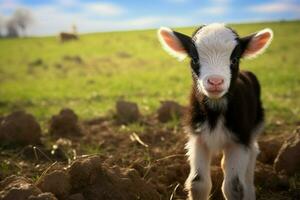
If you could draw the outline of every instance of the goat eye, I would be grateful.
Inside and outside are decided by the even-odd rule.
[[[235,58],[231,59],[231,65],[236,65],[238,62],[238,58]]]

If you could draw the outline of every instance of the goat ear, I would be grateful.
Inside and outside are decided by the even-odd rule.
[[[161,27],[157,32],[159,40],[161,43],[164,49],[171,55],[175,57],[180,61],[184,59],[188,54],[192,41],[190,37],[165,27]]]
[[[247,36],[243,38],[241,38],[241,41],[244,45],[244,50],[242,56],[244,58],[253,58],[263,53],[270,44],[273,38],[273,33],[271,29],[267,28],[268,29],[264,29],[256,33],[249,36]]]

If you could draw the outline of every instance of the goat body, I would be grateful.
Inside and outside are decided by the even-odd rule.
[[[167,28],[162,28],[158,31],[158,35],[161,42],[166,51],[179,59],[183,59],[188,55],[191,59],[191,68],[193,83],[190,98],[190,104],[186,118],[186,128],[189,135],[189,140],[186,146],[190,164],[190,173],[186,183],[186,188],[189,193],[189,199],[194,200],[205,200],[209,198],[209,194],[212,187],[210,173],[210,168],[211,158],[214,153],[219,151],[223,151],[222,167],[224,174],[224,180],[222,185],[222,189],[224,196],[227,200],[255,200],[254,173],[256,158],[259,150],[256,139],[263,128],[264,116],[263,108],[260,99],[260,85],[255,75],[251,72],[239,70],[239,62],[241,58],[250,58],[262,53],[265,48],[270,44],[273,35],[270,29],[263,30],[243,38],[239,37],[236,32],[222,24],[211,24],[213,25],[202,26],[190,37]]]

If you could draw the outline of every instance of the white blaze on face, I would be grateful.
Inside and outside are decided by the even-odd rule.
[[[214,98],[218,98],[224,95],[228,91],[230,84],[231,77],[230,62],[230,57],[233,50],[237,46],[236,35],[228,28],[226,28],[224,24],[212,24],[203,27],[195,34],[194,39],[199,56],[200,66],[200,75],[198,79],[198,87],[206,96]],[[214,76],[222,77],[224,81],[222,85],[222,92],[216,95],[208,92],[207,90],[209,87],[208,78]]]

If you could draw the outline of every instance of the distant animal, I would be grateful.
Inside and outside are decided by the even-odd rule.
[[[64,32],[59,33],[59,41],[63,43],[68,41],[77,40],[79,39],[79,37],[77,33],[77,29],[75,25],[73,25],[72,28],[72,33]]]
[[[190,68],[192,76],[192,86],[190,98],[190,103],[186,118],[186,129],[189,134],[189,140],[186,146],[190,165],[190,173],[185,184],[190,200],[208,200],[212,185],[210,171],[211,156],[218,151],[223,151],[222,166],[224,177],[222,191],[226,200],[255,200],[254,172],[256,159],[259,152],[257,137],[263,129],[264,119],[264,112],[260,98],[261,91],[258,79],[252,72],[239,70],[240,60],[244,58],[252,58],[262,53],[269,45],[273,37],[272,29],[264,29],[245,37],[240,37],[235,31],[224,24],[215,23],[209,25],[205,25],[198,28],[191,37],[167,28],[159,28],[158,37],[163,47],[166,51],[180,60],[188,56],[190,60]]]
[[[62,32],[59,34],[59,38],[61,42],[65,42],[73,40],[77,40],[79,39],[77,35],[70,33]]]

